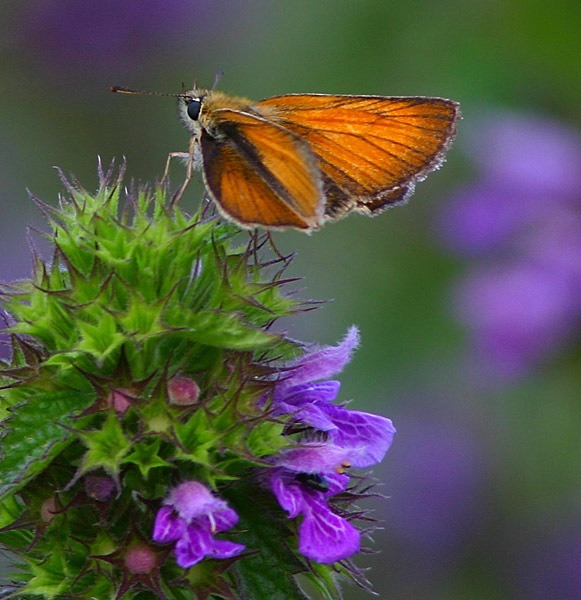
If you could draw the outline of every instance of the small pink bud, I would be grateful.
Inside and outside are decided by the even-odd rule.
[[[55,496],[52,496],[45,500],[41,507],[40,511],[41,519],[46,523],[50,523],[55,516],[56,511],[58,510]]]
[[[200,389],[197,383],[193,380],[184,376],[179,376],[171,379],[167,385],[169,400],[170,404],[181,406],[187,406],[195,404],[199,396]]]
[[[106,402],[107,406],[114,408],[115,412],[122,415],[128,410],[131,405],[131,401],[133,394],[132,390],[125,388],[119,388],[111,391],[108,396]]]
[[[90,497],[101,502],[106,502],[111,496],[115,488],[115,482],[109,477],[105,476],[87,475],[84,481],[86,494]]]
[[[157,555],[151,548],[142,544],[131,547],[126,553],[124,559],[125,565],[128,571],[133,574],[146,574],[151,572],[157,565]]]

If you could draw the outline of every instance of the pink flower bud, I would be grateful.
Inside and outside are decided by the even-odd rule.
[[[58,510],[55,496],[52,496],[47,499],[43,503],[40,510],[40,514],[42,519],[45,523],[50,523],[54,517],[57,510]]]
[[[169,400],[170,404],[181,406],[189,406],[196,403],[200,393],[200,389],[197,383],[193,380],[184,376],[179,376],[171,379],[167,385]]]
[[[134,393],[133,391],[127,388],[119,388],[111,391],[108,396],[106,402],[107,406],[114,408],[115,412],[121,415],[125,414],[131,405],[131,399]]]
[[[107,501],[111,496],[115,488],[115,482],[110,477],[93,475],[87,475],[84,482],[85,484],[85,491],[88,496],[98,501],[103,502]]]
[[[131,547],[126,553],[124,559],[125,565],[128,571],[133,574],[146,574],[151,572],[157,565],[157,557],[155,552],[149,547],[142,544]]]

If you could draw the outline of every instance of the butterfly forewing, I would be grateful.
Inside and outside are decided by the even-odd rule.
[[[439,98],[323,95],[313,94],[297,94],[269,98],[257,103],[256,107],[272,120],[291,130],[307,141],[311,150],[317,157],[323,175],[325,192],[327,196],[327,214],[331,217],[354,208],[372,213],[377,212],[383,207],[405,199],[413,184],[439,165],[448,146],[454,135],[458,108],[456,103]]]
[[[292,132],[280,126],[248,113],[227,109],[219,109],[213,115],[218,133],[214,138],[205,131],[202,137],[202,151],[206,181],[217,202],[225,213],[246,224],[257,224],[272,227],[289,225],[301,228],[316,228],[322,224],[324,205],[321,176],[316,159],[305,142]]]

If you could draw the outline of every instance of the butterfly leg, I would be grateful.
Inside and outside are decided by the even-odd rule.
[[[186,160],[186,175],[184,181],[173,197],[170,203],[170,208],[180,201],[193,175],[194,165],[194,159],[197,142],[196,136],[192,136],[190,140],[189,151],[187,152],[173,152],[168,155],[166,166],[162,180],[162,184],[165,182],[169,174],[169,170],[172,158],[180,158]]]
[[[164,185],[168,179],[171,161],[172,158],[180,158],[183,160],[189,159],[189,154],[186,152],[170,152],[168,156],[165,168],[164,173],[160,182],[161,185]]]

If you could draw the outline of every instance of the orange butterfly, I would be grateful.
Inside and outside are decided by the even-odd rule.
[[[457,103],[442,98],[306,94],[276,96],[257,102],[195,87],[179,94],[160,94],[177,96],[181,119],[192,134],[188,153],[174,152],[169,155],[163,180],[167,177],[171,158],[180,157],[187,161],[186,179],[174,197],[174,202],[180,199],[195,168],[201,168],[207,191],[224,217],[247,229],[259,226],[271,229],[290,227],[310,232],[353,211],[375,216],[388,207],[404,202],[412,194],[415,184],[440,165],[455,134],[459,112]],[[149,93],[122,87],[112,87],[110,91],[128,93]]]

